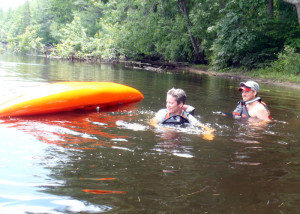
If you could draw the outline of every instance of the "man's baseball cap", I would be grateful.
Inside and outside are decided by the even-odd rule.
[[[241,82],[240,85],[239,91],[246,90],[246,91],[250,91],[251,89],[256,91],[257,92],[258,92],[260,88],[258,83],[254,81],[249,81],[245,82]]]

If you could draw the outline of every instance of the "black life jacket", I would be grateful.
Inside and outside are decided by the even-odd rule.
[[[162,123],[164,125],[181,125],[188,124],[189,122],[189,120],[187,118],[187,113],[183,111],[182,115],[178,115],[170,116],[170,114],[168,113],[166,114],[165,119]]]

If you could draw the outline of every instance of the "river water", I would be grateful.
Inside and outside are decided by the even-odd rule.
[[[0,213],[184,213],[300,213],[300,95],[299,90],[261,83],[260,95],[268,105],[274,120],[265,126],[256,126],[245,121],[221,116],[215,113],[219,111],[232,112],[241,96],[237,89],[240,80],[181,72],[156,72],[136,70],[119,65],[76,63],[38,57],[23,57],[0,55],[0,99],[2,100],[33,86],[62,81],[109,81],[129,85],[141,91],[145,97],[141,102],[98,111],[71,112],[16,118],[0,118]],[[187,102],[196,108],[195,116],[203,123],[215,129],[214,140],[208,140],[203,137],[203,130],[184,128],[167,130],[149,125],[149,121],[159,109],[164,108],[166,92],[173,87],[185,89],[187,96]]]

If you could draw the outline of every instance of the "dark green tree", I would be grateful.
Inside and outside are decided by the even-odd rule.
[[[228,1],[222,12],[223,16],[218,21],[216,27],[217,37],[214,41],[212,48],[213,54],[211,60],[216,69],[221,69],[231,67],[244,67],[248,69],[259,67],[263,67],[269,64],[277,58],[277,53],[283,50],[284,45],[293,43],[297,38],[296,34],[300,32],[295,19],[294,20],[295,11],[291,10],[291,7],[279,0],[275,2],[274,7],[270,7],[270,0],[268,3],[264,0],[241,0],[239,1]]]

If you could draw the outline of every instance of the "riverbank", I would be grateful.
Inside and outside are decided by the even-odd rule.
[[[181,71],[187,71],[192,73],[203,74],[211,76],[217,76],[226,78],[237,79],[242,81],[250,79],[256,81],[260,83],[272,84],[280,86],[292,88],[300,90],[300,84],[298,83],[293,82],[289,81],[285,81],[278,79],[273,79],[272,77],[266,78],[259,77],[255,76],[253,76],[249,73],[227,72],[222,72],[210,71],[206,68],[201,68],[190,66],[185,66],[181,67],[177,67],[176,70]]]

